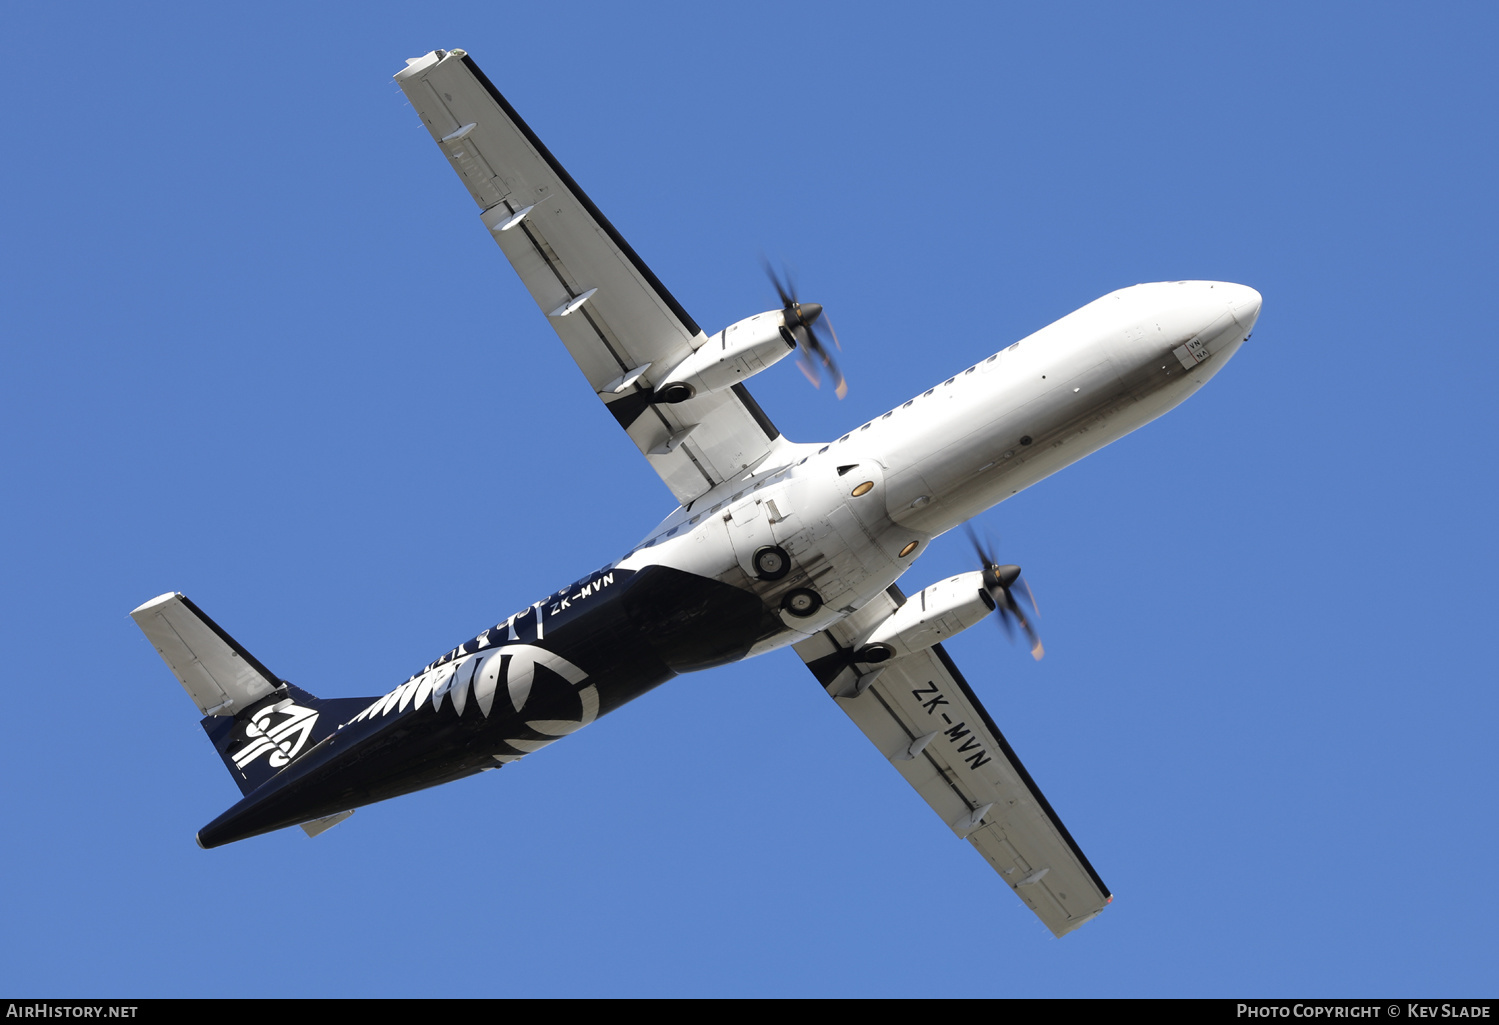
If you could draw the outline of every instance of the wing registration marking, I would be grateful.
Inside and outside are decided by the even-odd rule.
[[[914,689],[910,693],[922,703],[922,707],[926,709],[928,716],[932,713],[938,705],[949,704],[948,700],[942,695],[934,682],[929,681],[928,688]],[[930,694],[935,695],[929,699],[923,700],[921,695]]]
[[[951,717],[944,712],[938,713],[949,728],[941,731],[957,755],[973,769],[992,761],[978,736],[973,734],[963,721],[953,724]],[[939,705],[951,705],[934,681],[928,681],[927,687],[914,689],[910,692],[926,711],[929,716],[935,713]]]

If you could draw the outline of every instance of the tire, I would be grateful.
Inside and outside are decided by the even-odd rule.
[[[752,556],[752,564],[757,578],[766,581],[773,581],[781,579],[787,575],[791,567],[791,561],[787,552],[779,546],[770,545],[757,549]]]
[[[785,595],[781,603],[782,609],[791,615],[800,618],[806,618],[815,614],[823,606],[823,600],[815,591],[804,588],[798,588],[790,591]]]

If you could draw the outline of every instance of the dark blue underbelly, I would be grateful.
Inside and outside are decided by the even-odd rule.
[[[614,570],[611,586],[564,606],[566,588],[546,608],[539,639],[534,615],[516,622],[519,640],[557,655],[583,673],[582,681],[571,681],[543,665],[535,665],[522,708],[513,707],[510,693],[495,693],[487,715],[477,700],[466,700],[460,713],[452,700],[424,700],[400,710],[347,723],[200,831],[199,844],[212,847],[458,779],[522,756],[557,739],[559,732],[610,712],[679,674],[742,659],[755,643],[783,629],[779,619],[755,595],[714,580],[659,566],[636,571]],[[471,644],[454,650],[460,656],[505,646],[499,634],[492,645]]]

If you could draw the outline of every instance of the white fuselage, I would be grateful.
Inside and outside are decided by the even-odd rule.
[[[625,569],[661,564],[751,589],[773,605],[792,589],[811,588],[823,601],[810,617],[780,612],[786,630],[757,644],[752,654],[800,640],[851,613],[902,575],[932,539],[1168,411],[1194,392],[1228,360],[1251,332],[1260,307],[1260,294],[1245,286],[1222,282],[1188,281],[1136,285],[1102,297],[826,445],[798,445],[782,441],[765,464],[678,509],[617,565]],[[751,561],[755,552],[772,544],[791,554],[791,572],[776,580],[760,580]]]

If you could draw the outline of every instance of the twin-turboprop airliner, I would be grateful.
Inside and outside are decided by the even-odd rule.
[[[707,335],[611,225],[467,54],[455,48],[412,59],[394,78],[478,207],[480,222],[513,266],[600,401],[675,497],[678,507],[623,557],[526,606],[439,657],[385,695],[318,699],[271,672],[180,593],[164,594],[131,613],[201,711],[203,725],[244,797],[197,833],[207,849],[295,825],[315,836],[366,805],[524,759],[676,676],[792,646],[825,692],[957,837],[967,840],[1056,936],[1097,916],[1112,895],[940,643],[995,613],[1021,627],[1036,658],[1042,654],[1018,571],[980,550],[980,568],[906,594],[895,585],[935,538],[1168,411],[1201,387],[1246,341],[1260,311],[1261,295],[1242,285],[1204,280],[1140,284],[1104,296],[827,443],[794,443],[780,434],[743,383],[799,349],[807,372],[844,383],[818,333],[823,310],[781,285],[782,305]]]

